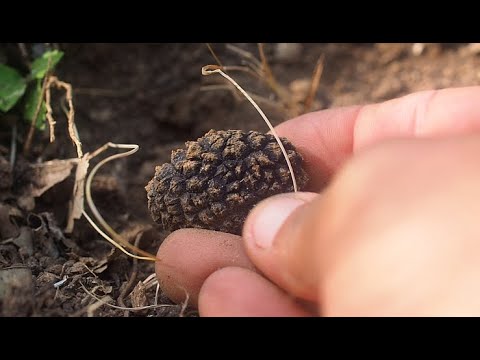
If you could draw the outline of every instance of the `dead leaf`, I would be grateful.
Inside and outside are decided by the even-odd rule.
[[[132,291],[130,295],[131,303],[132,303],[132,307],[143,307],[148,305],[146,293],[146,288],[145,284],[143,284],[140,280]]]
[[[74,223],[74,219],[80,219],[82,215],[84,208],[84,195],[85,181],[89,165],[89,155],[87,152],[80,160],[77,166],[75,177],[75,181],[72,196],[72,198],[69,203],[69,213],[67,221],[67,225],[65,231],[66,233],[70,233],[73,231]]]
[[[101,273],[108,268],[108,260],[106,257],[102,259],[98,260],[92,257],[79,257],[78,261],[72,265],[69,269],[66,270],[67,274],[72,274],[79,273],[81,274],[89,272],[93,275]]]
[[[32,165],[33,173],[33,181],[28,195],[35,197],[41,196],[46,191],[56,184],[64,180],[69,176],[74,165],[78,163],[78,159],[74,158],[75,159],[58,160],[58,159]]]

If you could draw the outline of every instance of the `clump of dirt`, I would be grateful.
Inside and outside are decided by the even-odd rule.
[[[280,147],[273,135],[251,131],[247,133],[240,130],[217,131],[211,130],[196,141],[186,142],[186,149],[179,149],[172,152],[171,161],[156,168],[155,175],[146,187],[149,207],[154,221],[160,224],[167,230],[192,227],[241,234],[243,224],[249,212],[259,201],[273,195],[294,190],[291,174]],[[308,177],[302,166],[303,158],[286,138],[281,138],[294,172],[298,188],[302,190],[308,182]]]
[[[199,138],[210,129],[266,132],[266,126],[251,105],[219,76],[201,77],[201,67],[215,63],[205,44],[57,44],[66,54],[56,68],[56,76],[72,85],[76,127],[85,152],[92,152],[107,142],[139,144],[140,149],[134,156],[111,163],[102,168],[92,186],[92,196],[100,212],[115,230],[130,242],[151,253],[155,253],[168,232],[153,223],[147,204],[144,186],[152,177],[156,165],[169,162],[172,150],[182,147],[186,140]],[[74,172],[38,196],[31,196],[32,189],[42,186],[31,177],[45,162],[77,157],[68,134],[60,106],[54,110],[57,122],[56,141],[50,145],[48,131],[36,132],[30,156],[24,159],[20,152],[28,126],[21,118],[13,119],[0,113],[0,316],[167,316],[196,315],[181,305],[172,304],[160,291],[157,297],[153,263],[134,260],[115,249],[99,235],[84,218],[76,221],[73,233],[65,234],[66,218],[74,180]],[[323,71],[311,111],[387,100],[416,91],[458,86],[478,85],[480,78],[480,57],[477,45],[460,44],[265,44],[265,53],[277,82],[287,90],[287,96],[302,102],[319,58],[324,57]],[[257,101],[274,125],[288,119],[291,115],[285,112],[276,93],[261,79],[249,75],[248,71],[230,71],[230,75]],[[223,65],[250,67],[252,60],[247,54],[258,58],[257,44],[234,44],[236,49],[224,44],[211,44]],[[127,311],[104,304],[122,307],[152,306],[140,311]],[[8,46],[7,55],[18,51],[14,44],[0,45],[0,52]],[[62,102],[60,91],[53,90],[51,95]],[[91,161],[92,168],[98,162],[97,158]]]

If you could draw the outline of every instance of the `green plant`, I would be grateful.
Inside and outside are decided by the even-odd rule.
[[[37,129],[42,130],[46,129],[46,116],[47,110],[44,98],[44,87],[42,85],[47,76],[54,68],[64,55],[62,51],[56,50],[51,50],[45,52],[31,63],[28,75],[23,75],[16,69],[10,66],[4,64],[0,64],[0,114],[12,111],[18,104],[18,109],[22,111],[23,117],[29,124],[34,124]]]

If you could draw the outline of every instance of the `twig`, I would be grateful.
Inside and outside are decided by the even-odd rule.
[[[55,122],[52,115],[52,110],[50,102],[50,87],[55,86],[59,89],[63,88],[66,93],[66,98],[69,106],[69,110],[67,116],[68,125],[68,129],[69,135],[77,150],[77,155],[79,159],[83,156],[82,145],[74,129],[75,125],[74,120],[75,111],[74,110],[73,103],[72,86],[66,82],[60,81],[57,77],[53,76],[49,76],[47,89],[46,96],[46,103],[47,111],[46,116],[50,126],[50,142],[53,142],[55,138],[53,133],[54,127]]]
[[[297,185],[295,175],[290,161],[287,153],[281,141],[271,123],[261,109],[250,96],[247,92],[236,83],[230,76],[226,74],[216,65],[208,65],[203,67],[202,68],[202,75],[210,75],[214,73],[218,73],[232,83],[249,101],[254,107],[261,116],[266,123],[270,129],[278,144],[283,154],[290,172],[293,184],[294,192],[298,192]]]
[[[226,47],[227,49],[240,55],[247,59],[251,62],[252,69],[260,75],[261,75],[262,71],[261,72],[262,65],[255,56],[254,56],[249,52],[231,44],[227,44]]]
[[[263,80],[261,74],[258,73],[250,68],[246,66],[230,65],[227,66],[223,66],[222,69],[222,70],[226,72],[231,71],[235,71],[244,72],[248,74],[257,79]]]
[[[51,143],[53,143],[55,139],[55,133],[54,135],[55,125],[56,123],[53,118],[52,114],[51,101],[50,85],[52,84],[48,81],[45,93],[46,113],[46,118],[49,125],[50,144]]]
[[[312,77],[310,88],[304,103],[304,113],[308,112],[311,108],[313,104],[315,96],[317,92],[324,67],[324,54],[322,54],[319,58],[315,67]]]
[[[133,258],[137,258],[141,260],[148,260],[157,261],[155,260],[150,259],[152,255],[150,253],[148,257],[141,257],[133,254],[127,251],[120,245],[112,239],[96,225],[96,224],[84,210],[82,212],[83,215],[94,229],[103,237],[115,247],[122,251],[123,252],[127,255]]]
[[[263,73],[265,74],[265,79],[268,85],[277,95],[286,106],[290,108],[291,107],[291,103],[287,93],[278,83],[275,78],[267,61],[264,51],[264,47],[262,43],[258,43],[258,48],[262,66]]]
[[[158,298],[160,287],[160,285],[158,281],[157,280],[156,287],[154,302],[154,305],[157,305],[158,303]]]
[[[145,286],[146,289],[148,289],[155,285],[156,284],[158,284],[158,282],[156,278],[156,273],[152,273],[145,279],[142,282]]]
[[[132,245],[114,230],[103,218],[93,202],[91,194],[91,185],[93,178],[98,170],[106,163],[115,159],[128,156],[138,151],[139,146],[135,144],[117,144],[109,142],[93,153],[96,155],[107,148],[127,149],[131,149],[122,153],[118,153],[101,160],[91,171],[87,178],[85,186],[85,193],[86,199],[91,211],[98,222],[112,237],[114,239],[111,239],[89,218],[87,213],[83,210],[83,214],[94,228],[108,241],[128,255],[143,260],[157,261],[157,258],[153,255]],[[141,257],[130,253],[123,248],[124,247],[142,255]]]
[[[10,169],[13,171],[16,159],[17,143],[17,124],[16,119],[12,126],[11,144],[10,149]]]
[[[96,278],[98,278],[98,276],[84,263],[81,264],[87,269],[88,273],[89,272]]]
[[[151,305],[139,307],[131,308],[129,308],[118,306],[113,305],[106,302],[91,292],[80,282],[80,284],[83,290],[90,296],[97,300],[97,301],[102,302],[102,305],[106,305],[112,308],[118,309],[121,310],[133,311],[137,311],[162,307],[173,307],[177,305],[164,304],[162,305]]]

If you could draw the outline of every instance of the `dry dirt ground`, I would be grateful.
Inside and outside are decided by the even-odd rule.
[[[93,151],[107,142],[136,143],[141,149],[134,155],[108,165],[100,171],[92,187],[94,200],[107,221],[131,242],[137,241],[141,248],[154,253],[167,234],[152,222],[147,210],[144,187],[153,175],[155,165],[168,161],[171,150],[181,146],[187,140],[199,138],[210,129],[268,130],[250,104],[236,93],[217,75],[207,78],[201,75],[202,66],[215,63],[205,44],[59,44],[65,55],[57,69],[56,75],[73,86],[77,129],[85,151]],[[92,295],[114,306],[125,307],[153,305],[156,293],[155,283],[146,281],[153,272],[153,263],[133,260],[111,247],[83,218],[76,222],[73,233],[69,235],[63,232],[73,181],[72,175],[34,200],[36,204],[26,204],[22,198],[29,166],[35,162],[75,157],[75,150],[68,138],[64,120],[60,116],[57,120],[57,141],[48,145],[48,132],[36,135],[31,156],[25,160],[19,153],[13,173],[13,185],[7,181],[8,171],[2,174],[1,169],[7,169],[11,150],[11,133],[8,121],[0,126],[0,316],[196,316],[194,310],[172,303],[160,292],[157,298],[159,306],[139,311],[128,311],[105,305]],[[312,109],[321,109],[386,100],[419,90],[478,84],[480,79],[480,53],[478,44],[299,44],[295,45],[265,44],[265,53],[278,83],[288,90],[288,97],[293,100],[302,98],[318,59],[323,56],[323,71]],[[264,98],[259,103],[275,125],[287,119],[293,114],[284,111],[271,88],[244,72],[232,71],[231,75],[248,91]],[[257,44],[212,44],[223,65],[247,65],[248,57],[237,49],[248,51],[258,58]],[[24,138],[25,127],[20,126],[16,140],[20,149]]]

